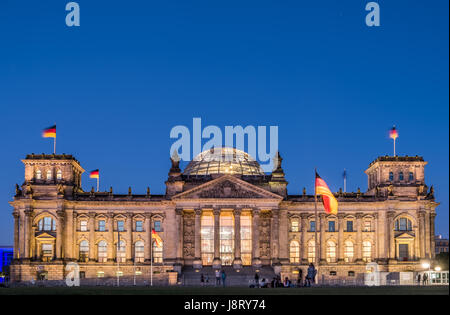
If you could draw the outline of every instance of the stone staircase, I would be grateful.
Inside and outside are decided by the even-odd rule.
[[[274,272],[273,268],[266,266],[260,268],[256,268],[248,266],[243,267],[238,273],[232,266],[223,266],[222,269],[226,274],[226,286],[243,286],[247,287],[254,281],[254,277],[257,269],[259,272],[260,280],[265,277],[266,282],[270,282],[276,275]],[[200,278],[202,273],[205,278],[209,278],[209,281],[204,283],[205,286],[215,286],[215,269],[209,266],[203,268],[197,272],[193,267],[185,266],[182,270],[179,280],[183,286],[201,286]]]

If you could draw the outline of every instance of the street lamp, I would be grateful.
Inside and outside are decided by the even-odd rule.
[[[438,267],[435,267],[435,271],[440,272],[441,271],[441,267],[440,266],[436,266]]]

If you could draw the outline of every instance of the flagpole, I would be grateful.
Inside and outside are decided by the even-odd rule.
[[[97,178],[97,192],[99,192],[99,175]]]
[[[318,222],[317,203],[317,193],[316,188],[315,186],[314,192],[315,210],[315,231],[314,229],[315,237],[315,243],[316,241],[315,248],[315,257],[316,265],[318,265],[318,241],[317,234]],[[315,182],[316,180],[317,172],[315,168]],[[316,187],[316,182],[315,185]]]
[[[151,265],[150,272],[151,273],[150,278],[151,282],[150,285],[153,286],[153,230],[150,231],[151,237],[150,245],[151,257],[150,261]]]
[[[393,141],[394,154],[394,158],[396,155],[396,138],[394,138]]]
[[[346,193],[346,170],[344,167],[344,193]]]
[[[117,285],[119,288],[120,284],[120,278],[119,274],[120,268],[119,248],[120,248],[120,232],[118,227],[118,236],[116,252],[117,266]]]
[[[56,154],[56,136],[55,134],[54,141],[54,149],[53,153]]]

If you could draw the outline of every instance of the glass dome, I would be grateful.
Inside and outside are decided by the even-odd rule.
[[[265,175],[258,162],[249,155],[243,151],[234,148],[224,147],[222,148],[213,148],[203,152],[198,155],[188,164],[183,173],[185,175],[190,175],[194,176],[199,175],[226,174],[255,175]]]

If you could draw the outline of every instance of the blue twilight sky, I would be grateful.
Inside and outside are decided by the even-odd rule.
[[[301,193],[303,186],[312,194],[314,166],[335,192],[342,186],[342,170],[348,170],[348,190],[367,189],[365,169],[379,155],[392,154],[392,143],[386,133],[394,123],[399,129],[397,154],[422,155],[429,163],[426,169],[426,183],[435,186],[436,198],[439,202],[436,231],[448,237],[449,207],[449,33],[449,2],[445,0],[418,1],[394,0],[378,1],[381,9],[381,27],[371,29],[365,25],[365,6],[368,0],[314,1],[191,0],[173,1],[131,0],[125,1],[79,0],[82,26],[69,28],[65,24],[65,0],[29,1],[1,0],[0,5],[0,164],[0,244],[13,244],[13,221],[8,203],[13,197],[15,183],[23,183],[23,166],[20,160],[28,153],[52,152],[52,139],[41,139],[41,130],[55,122],[58,126],[57,152],[74,154],[87,171],[97,168],[101,169],[101,188],[105,190],[112,186],[116,192],[126,192],[129,185],[142,194],[150,185],[152,193],[163,193],[169,167],[170,129],[176,125],[192,126],[192,117],[201,117],[203,125],[230,125],[279,126],[279,145],[291,195]],[[88,190],[96,183],[84,174],[83,189]]]

